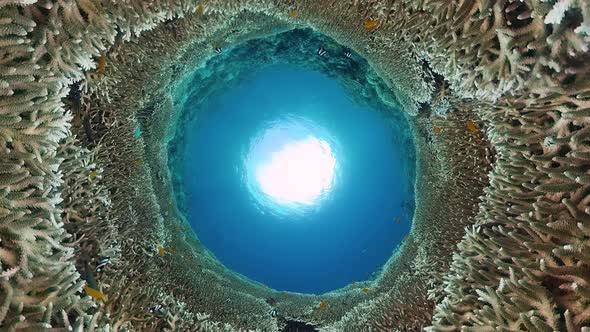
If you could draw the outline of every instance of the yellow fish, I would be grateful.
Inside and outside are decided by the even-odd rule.
[[[93,298],[97,300],[101,300],[104,302],[108,301],[108,296],[99,291],[88,286],[85,286],[84,289],[86,293],[87,294]]]
[[[319,309],[322,310],[326,309],[328,305],[326,300],[324,299],[322,299],[319,306]]]
[[[202,16],[204,13],[204,6],[201,4],[199,4],[197,11],[198,16]]]
[[[96,170],[92,170],[89,174],[88,178],[90,179],[88,180],[92,180],[97,177],[98,174]]]
[[[104,74],[106,67],[106,54],[107,53],[103,52],[100,57],[98,61],[97,69],[97,73],[102,74]]]
[[[158,246],[158,253],[160,257],[163,257],[165,254],[164,248],[162,246]]]
[[[366,295],[369,291],[369,288],[363,288],[362,290]]]
[[[295,18],[297,16],[297,12],[296,11],[292,11],[291,13],[290,11],[290,17]]]
[[[466,125],[467,129],[473,134],[477,136],[479,132],[477,127],[473,121],[469,120],[467,120]]]
[[[364,22],[364,28],[369,30],[374,28],[380,24],[380,21],[378,20],[369,20]]]

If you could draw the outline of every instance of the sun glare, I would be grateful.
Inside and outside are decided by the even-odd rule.
[[[272,154],[270,160],[260,165],[256,171],[256,178],[262,192],[281,203],[313,204],[315,200],[331,187],[336,161],[327,142],[312,137],[308,137],[305,139],[285,144],[276,152]]]

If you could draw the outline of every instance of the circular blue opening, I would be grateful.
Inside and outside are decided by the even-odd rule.
[[[179,113],[176,133],[169,146],[169,161],[177,202],[202,244],[227,268],[275,289],[305,293],[323,293],[375,277],[410,230],[414,207],[413,196],[415,157],[411,128],[403,112],[395,108],[395,98],[386,95],[384,84],[365,61],[356,55],[345,55],[348,51],[310,30],[294,30],[283,34],[251,41],[217,55],[180,84],[174,94]],[[326,45],[325,56],[316,55],[317,45]]]

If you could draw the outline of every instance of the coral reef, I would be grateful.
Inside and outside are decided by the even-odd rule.
[[[0,0],[0,330],[41,330],[45,329],[162,331],[167,330],[245,330],[278,331],[290,321],[307,322],[327,331],[387,330],[392,331],[588,331],[590,327],[590,121],[590,2],[583,0],[513,0],[499,1],[465,0],[233,1],[213,0],[202,3],[190,1]],[[214,55],[214,47],[230,48],[238,43],[301,27],[311,27],[363,56],[385,82],[381,95],[391,89],[391,101],[412,116],[417,147],[416,211],[411,234],[380,272],[378,278],[318,296],[273,291],[227,270],[204,249],[178,210],[167,169],[167,145],[179,116],[171,94],[182,80]],[[87,270],[101,256],[111,256],[111,264],[92,281]],[[103,301],[84,295],[84,285],[92,283],[109,298]],[[271,316],[273,308],[282,313],[280,319]]]

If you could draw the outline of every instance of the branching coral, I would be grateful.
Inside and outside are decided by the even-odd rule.
[[[589,76],[590,4],[582,0],[539,1],[428,0],[404,1],[209,1],[203,5],[192,1],[0,1],[0,259],[0,329],[42,328],[168,330],[279,329],[269,312],[275,307],[293,319],[312,321],[330,330],[416,330],[430,324],[431,310],[437,303],[430,331],[528,330],[587,331],[590,324],[590,173],[590,81]],[[162,144],[173,114],[168,85],[212,54],[212,42],[231,43],[272,33],[274,27],[310,26],[331,36],[368,59],[415,120],[419,150],[418,206],[412,234],[384,269],[371,291],[364,295],[356,284],[329,295],[328,309],[318,308],[318,297],[273,292],[235,275],[216,262],[188,232],[167,195],[171,191]],[[99,277],[101,289],[111,297],[107,303],[97,304],[79,294],[84,284],[76,269],[105,252],[113,256],[112,267]],[[92,151],[83,148],[69,133],[70,123]],[[159,245],[174,246],[175,255],[157,255]],[[167,313],[154,317],[147,309],[161,303]],[[69,91],[73,82],[81,86],[81,96]],[[370,20],[379,23],[369,30],[362,24]],[[186,272],[187,263],[197,271]],[[138,126],[143,134],[134,138]]]

